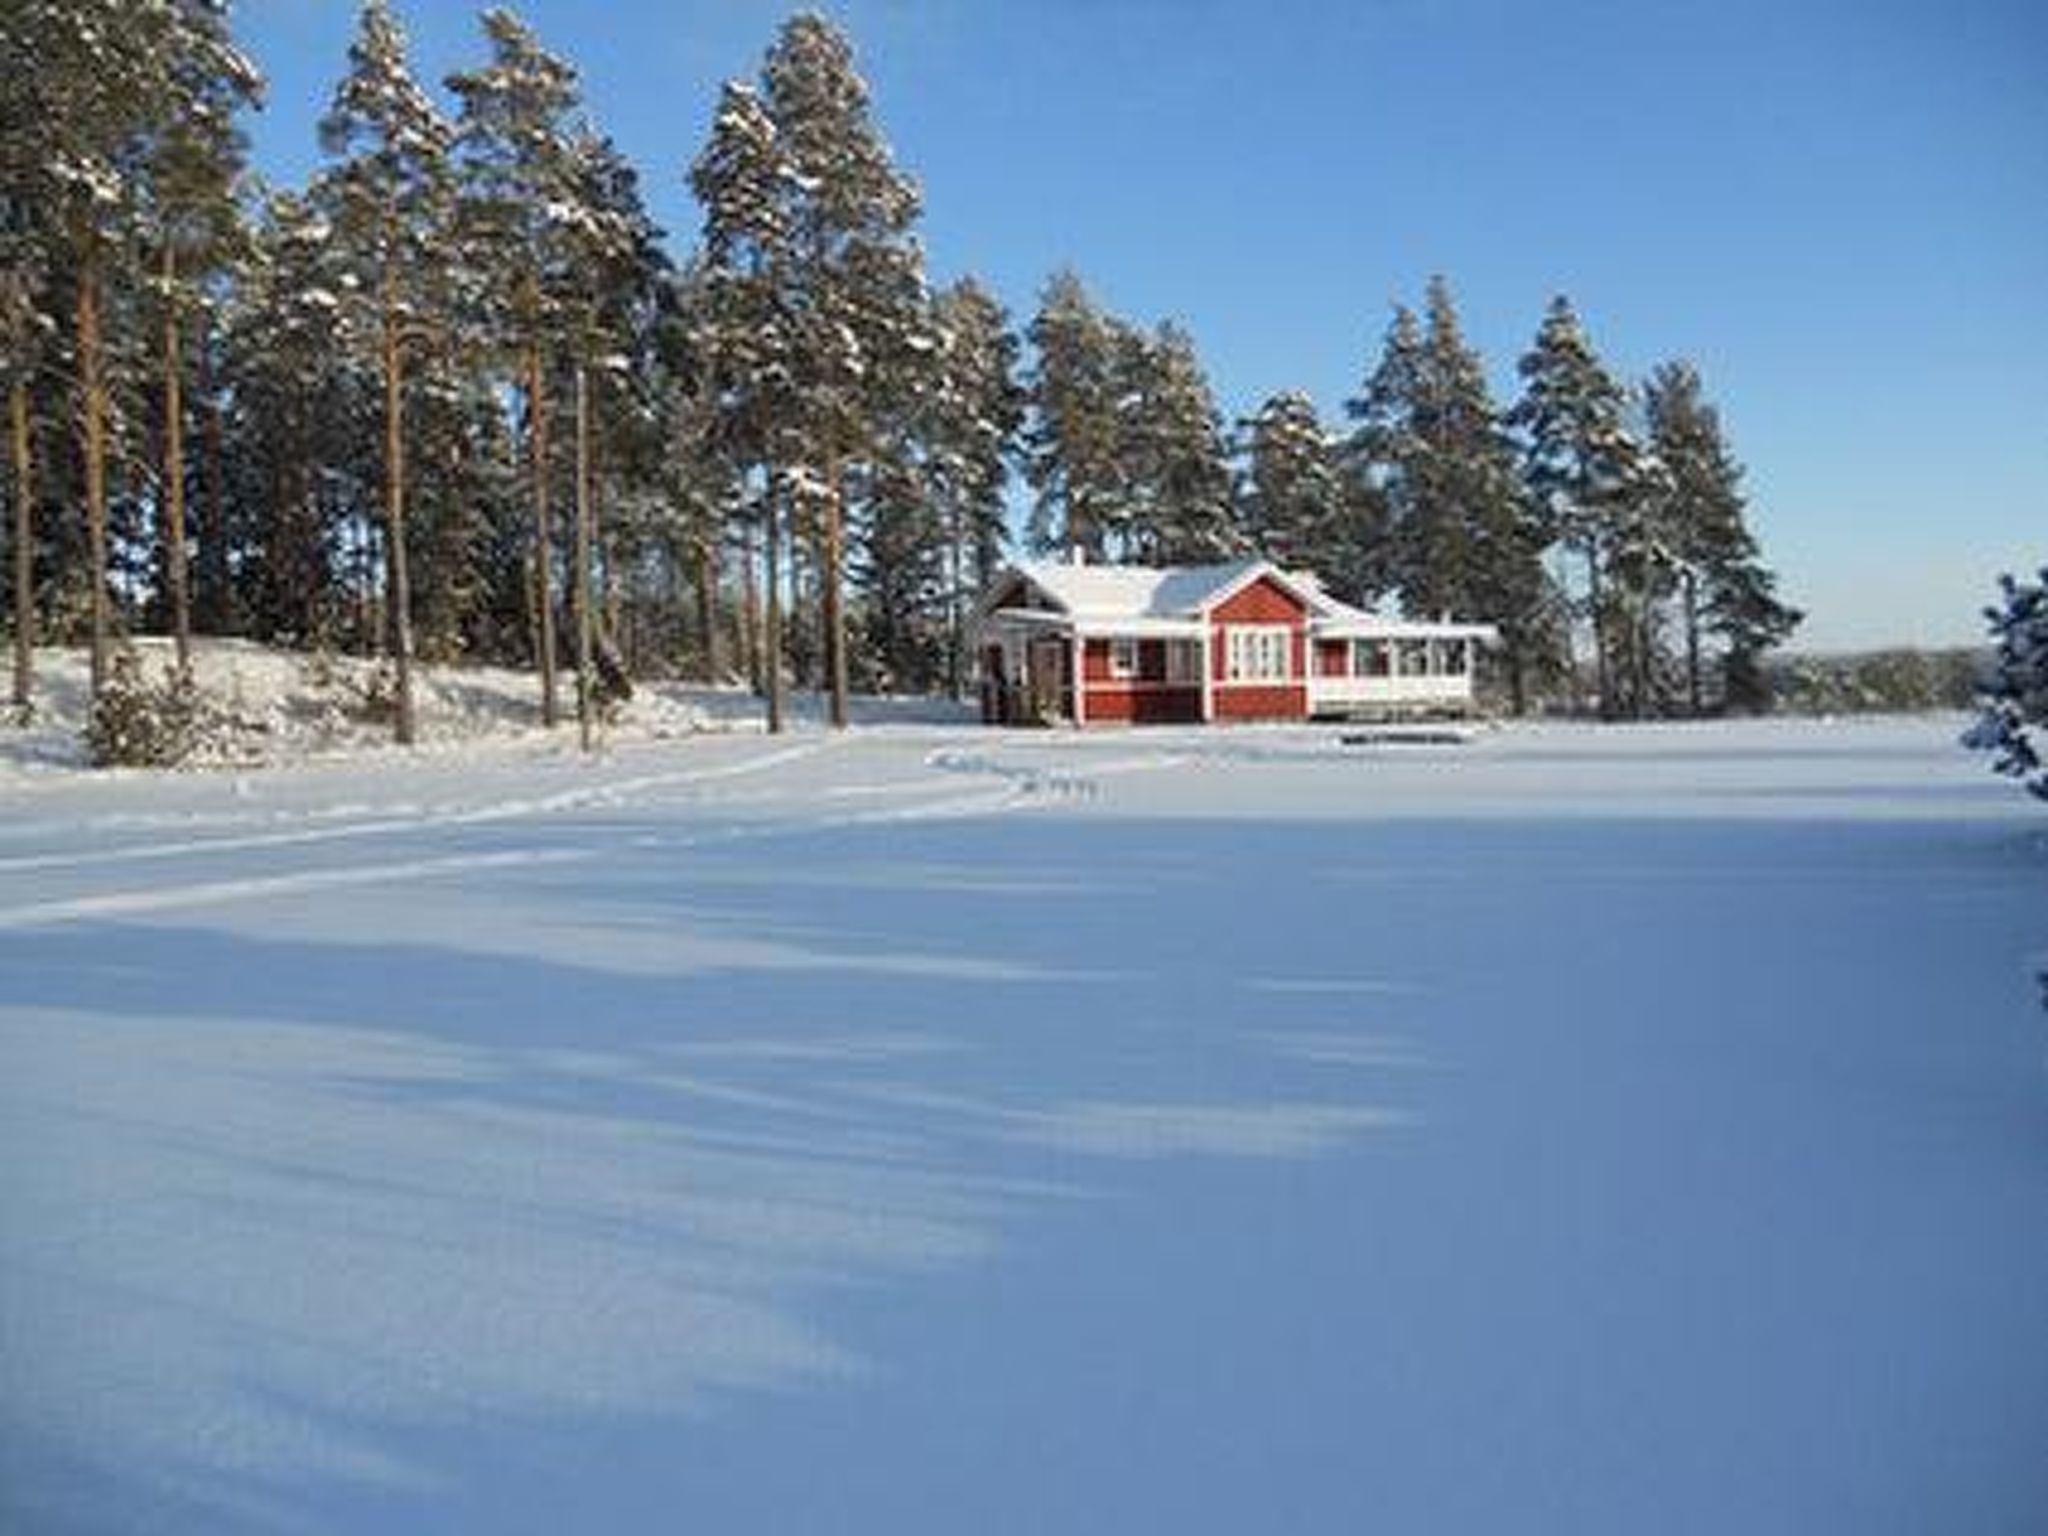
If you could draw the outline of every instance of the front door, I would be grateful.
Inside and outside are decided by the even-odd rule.
[[[1035,638],[1029,644],[1027,652],[1027,684],[1031,722],[1044,722],[1071,717],[1067,701],[1071,652],[1068,642],[1060,638]]]

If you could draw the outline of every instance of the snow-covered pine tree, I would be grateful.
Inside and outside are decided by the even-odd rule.
[[[1336,563],[1333,549],[1346,509],[1346,486],[1337,446],[1307,394],[1288,390],[1268,398],[1254,415],[1239,424],[1246,465],[1239,496],[1243,532],[1253,549],[1286,566],[1306,567],[1328,577]]]
[[[785,271],[790,262],[793,227],[786,196],[795,173],[757,92],[742,82],[725,83],[706,145],[690,167],[690,182],[704,213],[703,250],[692,287],[693,342],[701,368],[700,384],[716,415],[706,437],[753,487],[762,564],[759,614],[749,597],[744,641],[766,701],[768,731],[781,732],[785,713],[781,587],[782,467],[798,364],[794,333],[784,301]],[[748,594],[754,590],[750,553],[743,579]]]
[[[927,480],[940,506],[946,546],[946,682],[954,697],[962,695],[968,668],[964,638],[965,618],[975,595],[993,579],[1007,539],[1005,494],[1027,398],[1017,378],[1018,343],[1002,305],[971,277],[964,277],[934,298],[935,321],[942,348],[938,384],[925,428],[928,441]]]
[[[1049,281],[1027,333],[1035,355],[1029,378],[1030,411],[1025,440],[1025,474],[1035,496],[1027,527],[1027,542],[1039,553],[1074,548],[1097,560],[1107,554],[1126,500],[1126,473],[1121,454],[1119,358],[1123,328],[1097,305],[1073,270],[1062,270]]]
[[[1410,530],[1429,470],[1428,445],[1417,420],[1427,389],[1423,333],[1415,313],[1405,305],[1396,304],[1376,362],[1357,395],[1345,403],[1346,414],[1356,425],[1344,445],[1344,459],[1355,482],[1371,496],[1383,513],[1382,558],[1386,583],[1406,592],[1415,579],[1415,552],[1422,544]]]
[[[1569,300],[1560,295],[1552,300],[1533,346],[1518,364],[1525,390],[1506,418],[1520,433],[1523,453],[1522,475],[1547,540],[1556,539],[1581,558],[1587,587],[1580,607],[1591,625],[1600,710],[1612,716],[1618,703],[1611,631],[1615,605],[1605,583],[1614,547],[1652,489],[1640,443],[1628,426],[1628,395],[1596,355]]]
[[[148,130],[140,158],[141,233],[153,249],[154,289],[160,312],[160,353],[162,470],[158,496],[160,584],[180,670],[189,667],[191,626],[190,580],[187,555],[185,420],[185,317],[207,305],[247,240],[241,186],[247,146],[236,119],[239,111],[261,101],[262,79],[232,43],[224,5],[194,4],[181,7],[177,53],[164,62],[171,88]]]
[[[383,400],[383,498],[387,622],[396,676],[394,733],[401,745],[415,741],[412,621],[406,528],[406,358],[411,347],[449,323],[450,300],[441,279],[452,210],[451,127],[411,74],[404,35],[385,0],[365,0],[347,71],[320,126],[323,148],[336,160],[319,176],[310,195],[331,220],[342,283],[342,335],[376,359]]]
[[[571,594],[577,644],[579,733],[585,750],[591,749],[596,721],[599,642],[593,564],[600,543],[595,501],[593,410],[610,402],[614,429],[609,435],[620,463],[640,435],[629,430],[652,411],[645,385],[652,366],[652,333],[665,261],[659,246],[661,235],[641,201],[636,174],[610,141],[587,131],[572,142],[571,202],[563,215],[566,266],[562,306],[576,398],[576,512]]]
[[[534,650],[541,681],[543,723],[551,727],[559,719],[554,592],[554,535],[550,504],[550,385],[561,342],[561,290],[569,260],[566,217],[575,206],[573,141],[580,127],[580,92],[575,68],[547,51],[528,25],[508,8],[490,8],[480,18],[492,54],[488,64],[449,76],[446,84],[459,100],[462,260],[482,277],[475,290],[485,299],[484,327],[505,356],[523,397],[533,522],[532,561]]]
[[[747,471],[720,396],[716,370],[719,339],[707,265],[701,255],[666,282],[657,391],[659,429],[665,449],[661,479],[667,511],[660,534],[693,576],[696,676],[709,683],[726,676],[727,634],[719,613],[728,544],[741,553],[731,650],[732,668],[760,686],[757,594],[745,554],[754,537],[744,484]]]
[[[233,599],[238,624],[258,638],[315,647],[333,643],[351,624],[349,587],[357,575],[337,563],[370,543],[355,509],[377,503],[373,383],[335,343],[342,289],[331,225],[303,197],[279,191],[262,206],[232,300],[222,315],[220,343],[223,371],[234,380],[222,418],[224,473],[222,508],[208,536],[232,547]],[[369,593],[358,585],[357,613],[368,607]]]
[[[1430,407],[1417,425],[1430,447],[1422,489],[1429,507],[1417,526],[1434,543],[1415,550],[1410,564],[1430,576],[1413,610],[1429,611],[1430,603],[1465,618],[1493,623],[1499,628],[1510,706],[1517,715],[1526,711],[1531,683],[1556,671],[1558,659],[1557,605],[1542,560],[1543,534],[1517,474],[1513,444],[1492,399],[1481,358],[1464,337],[1447,281],[1439,274],[1428,281],[1422,364]]]
[[[798,421],[788,471],[813,494],[819,515],[818,566],[831,722],[847,724],[848,663],[844,609],[845,490],[850,467],[876,463],[887,451],[887,418],[897,406],[902,382],[891,375],[933,350],[922,251],[912,234],[921,204],[915,185],[899,171],[871,116],[868,87],[855,68],[852,47],[843,33],[816,12],[801,12],[784,24],[763,64],[762,100],[791,171],[789,259],[781,274],[799,360]]]
[[[1221,417],[1190,333],[1170,320],[1127,348],[1123,399],[1132,405],[1125,417],[1125,458],[1135,482],[1133,503],[1126,514],[1126,553],[1154,563],[1202,562],[1224,559],[1242,547],[1235,524],[1227,450]]]
[[[2001,604],[1984,610],[1996,648],[1992,674],[1981,701],[1979,717],[1963,738],[1967,747],[1994,753],[1994,771],[2013,777],[2036,796],[2048,801],[2048,566],[2029,584],[2007,575],[2001,578]]]
[[[1720,632],[1731,655],[1722,663],[1725,678],[1761,681],[1757,659],[1794,629],[1802,616],[1774,599],[1774,578],[1761,566],[1759,549],[1745,522],[1746,501],[1741,485],[1742,469],[1727,445],[1717,410],[1705,397],[1699,375],[1690,363],[1675,360],[1659,367],[1645,385],[1644,399],[1650,447],[1664,471],[1662,520],[1677,573],[1685,651],[1686,695],[1691,714],[1704,709],[1702,632]]]

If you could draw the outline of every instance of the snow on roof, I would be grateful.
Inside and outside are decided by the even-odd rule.
[[[1347,604],[1332,596],[1313,572],[1283,569],[1257,556],[1228,562],[1167,567],[1047,561],[1021,563],[1012,569],[1054,603],[1059,614],[1041,613],[1035,623],[1071,622],[1079,631],[1112,624],[1120,634],[1200,634],[1198,621],[1213,603],[1260,574],[1268,575],[1294,592],[1308,605],[1313,631],[1331,638],[1470,638],[1492,643],[1498,632],[1490,624],[1405,618]],[[1034,622],[1029,611],[1003,607],[1003,616],[1019,622]]]
[[[1137,618],[1182,619],[1195,617],[1220,595],[1260,569],[1272,569],[1265,560],[1246,557],[1236,561],[1213,564],[1161,567],[1033,561],[1017,567],[1019,573],[1077,619]],[[1295,586],[1290,578],[1275,569],[1272,574]]]

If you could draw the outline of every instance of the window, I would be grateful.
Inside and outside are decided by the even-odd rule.
[[[1138,671],[1138,642],[1131,638],[1114,638],[1110,641],[1109,654],[1109,675],[1113,678],[1123,679],[1135,677]]]
[[[1453,677],[1464,677],[1469,669],[1468,642],[1460,638],[1436,642],[1438,670],[1442,675]]]
[[[1285,681],[1290,675],[1291,632],[1286,626],[1233,626],[1226,630],[1227,677],[1233,681]]]
[[[1430,643],[1426,640],[1415,639],[1399,641],[1399,675],[1406,677],[1423,677],[1430,674]]]
[[[1191,685],[1200,684],[1202,677],[1202,651],[1199,642],[1186,640],[1171,640],[1165,643],[1165,680],[1171,684]]]
[[[1391,653],[1387,642],[1381,640],[1363,639],[1354,641],[1353,662],[1353,675],[1361,677],[1387,677],[1391,670]]]

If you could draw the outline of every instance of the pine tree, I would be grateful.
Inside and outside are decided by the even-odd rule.
[[[1542,563],[1543,531],[1517,476],[1514,447],[1491,397],[1482,360],[1464,338],[1447,281],[1438,275],[1428,282],[1423,363],[1430,407],[1423,429],[1430,445],[1426,493],[1431,509],[1422,524],[1437,548],[1420,550],[1412,562],[1419,569],[1448,572],[1435,593],[1424,592],[1420,608],[1434,595],[1441,609],[1498,626],[1512,710],[1519,715],[1527,710],[1531,682],[1555,671],[1557,660],[1556,604]]]
[[[532,510],[532,613],[544,724],[551,728],[559,718],[553,566],[555,557],[551,508],[550,383],[561,342],[561,290],[572,257],[568,226],[576,207],[574,139],[580,130],[580,95],[575,68],[547,51],[527,25],[510,10],[492,7],[480,16],[492,57],[482,68],[449,76],[447,85],[460,101],[459,128],[465,261],[477,272],[485,307],[480,326],[508,358],[523,396]]]
[[[1628,425],[1628,395],[1596,356],[1568,299],[1554,298],[1531,350],[1518,364],[1525,391],[1507,418],[1522,435],[1524,481],[1547,541],[1557,539],[1582,559],[1587,586],[1581,609],[1591,624],[1601,713],[1613,715],[1618,702],[1613,664],[1615,603],[1606,588],[1609,565],[1652,489],[1642,449]]]
[[[1982,699],[1979,717],[1963,739],[1968,747],[1994,753],[1994,770],[2018,780],[2033,794],[2048,801],[2048,568],[2043,569],[2034,583],[2021,583],[2009,575],[2001,578],[2002,605],[1984,610],[1997,649],[1992,677]]]
[[[1690,713],[1699,714],[1703,707],[1702,630],[1718,631],[1728,643],[1730,658],[1723,671],[1755,692],[1756,658],[1791,632],[1801,615],[1776,601],[1773,576],[1761,566],[1758,546],[1746,526],[1741,467],[1726,444],[1717,411],[1705,399],[1698,373],[1688,362],[1669,362],[1655,371],[1644,391],[1650,445],[1665,473],[1661,521],[1668,532],[1682,602],[1687,698]]]
[[[789,165],[790,237],[784,302],[800,358],[798,457],[789,469],[815,497],[820,515],[819,573],[832,724],[847,724],[848,664],[844,610],[845,489],[848,464],[876,462],[884,455],[895,362],[931,349],[922,253],[911,233],[921,208],[917,190],[897,168],[870,115],[868,87],[856,71],[846,36],[816,13],[804,12],[785,23],[764,64],[762,100]]]
[[[446,324],[447,296],[437,283],[452,194],[448,157],[453,131],[410,73],[405,39],[385,0],[366,0],[350,55],[350,67],[321,126],[322,147],[339,159],[316,184],[315,201],[330,210],[345,286],[344,324],[376,358],[383,396],[384,524],[389,632],[396,675],[395,736],[402,745],[417,738],[412,679],[413,637],[406,523],[406,355],[419,339]]]
[[[702,257],[694,285],[695,345],[701,364],[701,389],[715,418],[704,439],[755,484],[762,567],[762,613],[747,625],[747,650],[755,656],[771,734],[783,728],[785,710],[780,577],[782,467],[798,367],[794,331],[784,300],[793,233],[785,189],[795,173],[759,96],[744,83],[726,83],[706,146],[691,167],[691,185],[705,211]]]
[[[234,380],[222,423],[225,469],[221,512],[209,536],[222,546],[222,565],[232,565],[236,624],[259,638],[323,648],[345,630],[350,604],[337,552],[350,548],[367,554],[368,529],[357,530],[354,508],[377,501],[376,476],[364,468],[376,440],[368,421],[375,386],[334,343],[342,305],[343,274],[331,224],[298,195],[275,193],[261,211],[232,302],[223,313],[219,345],[225,374]]]
[[[1220,414],[1190,335],[1176,323],[1164,322],[1150,338],[1134,333],[1123,354],[1126,368],[1121,399],[1131,406],[1125,415],[1123,454],[1132,482],[1123,516],[1125,554],[1156,563],[1191,563],[1224,559],[1242,547],[1235,525],[1228,460]]]
[[[194,5],[183,8],[179,50],[167,63],[171,88],[141,154],[142,227],[155,248],[156,295],[161,312],[162,468],[159,497],[164,588],[179,669],[190,664],[191,606],[187,547],[185,429],[185,315],[208,302],[215,284],[246,239],[239,187],[247,146],[235,119],[238,111],[261,100],[261,79],[231,43],[223,7]]]
[[[1127,472],[1121,452],[1123,434],[1119,424],[1121,328],[1091,298],[1074,272],[1068,269],[1053,276],[1027,333],[1036,357],[1030,377],[1030,419],[1025,441],[1026,478],[1036,495],[1027,528],[1028,542],[1040,552],[1072,547],[1100,560],[1121,532],[1122,509],[1127,499]]]
[[[648,369],[654,308],[665,263],[659,249],[660,235],[640,201],[636,174],[609,141],[588,132],[573,142],[570,187],[574,200],[565,215],[566,276],[563,307],[576,401],[576,511],[571,596],[576,631],[579,733],[584,750],[591,749],[595,729],[598,643],[593,563],[599,542],[594,501],[592,393],[606,381],[625,386]],[[631,390],[614,390],[624,401]]]
[[[963,278],[935,298],[935,324],[941,341],[940,380],[926,429],[929,441],[928,482],[941,508],[946,556],[946,684],[953,696],[960,697],[966,682],[965,619],[975,594],[993,580],[1007,539],[1005,494],[1027,398],[1016,377],[1018,345],[1002,306],[972,278]]]
[[[1253,549],[1286,566],[1306,568],[1325,575],[1332,571],[1346,509],[1346,486],[1338,449],[1307,395],[1296,390],[1270,396],[1253,416],[1239,425],[1248,463],[1240,494],[1244,532]]]
[[[1382,343],[1379,359],[1357,396],[1345,403],[1346,414],[1357,424],[1345,445],[1345,457],[1355,483],[1379,505],[1384,520],[1382,553],[1385,579],[1405,594],[1416,584],[1415,552],[1419,544],[1410,531],[1427,469],[1427,445],[1418,424],[1419,404],[1426,394],[1424,344],[1420,324],[1411,308],[1397,304]]]

